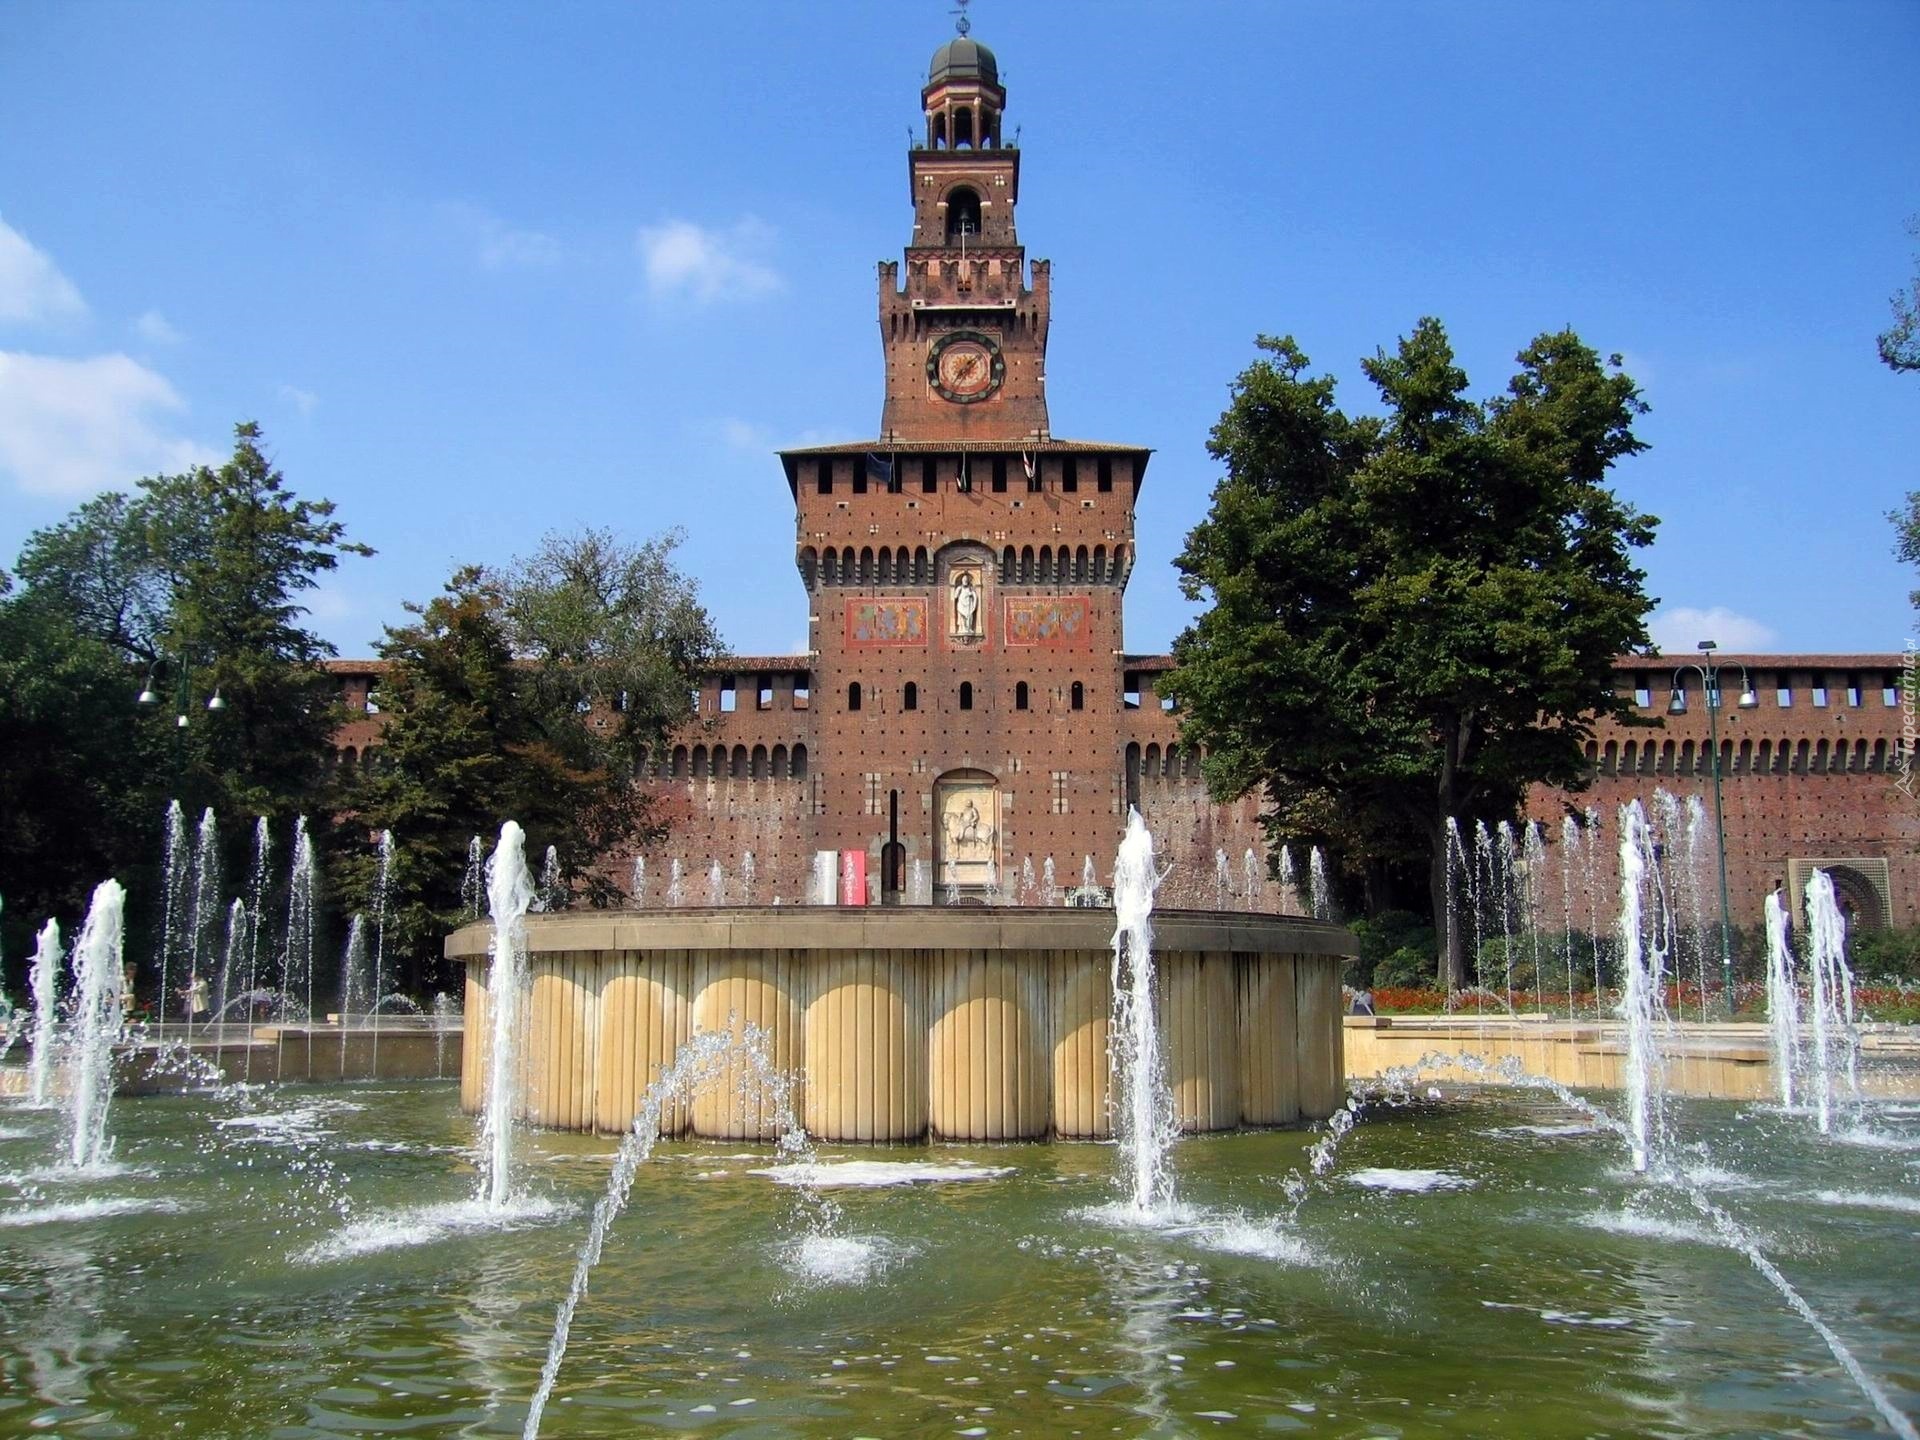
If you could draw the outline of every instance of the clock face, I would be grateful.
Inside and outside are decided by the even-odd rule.
[[[927,360],[927,376],[936,393],[950,402],[964,404],[986,399],[998,389],[1004,377],[1005,363],[997,345],[989,336],[973,332],[955,332],[941,338],[932,347]]]

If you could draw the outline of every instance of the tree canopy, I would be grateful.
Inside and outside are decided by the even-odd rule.
[[[1895,293],[1890,301],[1895,323],[1877,337],[1878,353],[1883,363],[1896,371],[1920,371],[1920,253],[1916,253],[1914,277],[1906,288]],[[1909,233],[1920,241],[1920,216],[1908,221]]]
[[[460,885],[472,836],[492,837],[505,817],[520,821],[535,848],[554,847],[569,894],[601,906],[623,898],[618,880],[597,864],[609,855],[663,833],[647,793],[632,783],[636,755],[690,717],[691,686],[718,649],[716,635],[692,582],[672,566],[673,535],[632,546],[601,530],[548,536],[533,556],[496,572],[470,566],[455,573],[441,597],[409,607],[415,622],[388,630],[381,652],[389,667],[379,686],[383,738],[348,799],[358,825],[373,833],[390,829],[398,840],[387,896],[389,951],[416,982],[437,973],[440,937],[467,919]],[[346,897],[370,913],[377,860],[369,851],[350,858],[344,867]]]
[[[1396,345],[1362,362],[1385,407],[1381,416],[1348,416],[1292,338],[1258,340],[1265,355],[1241,373],[1208,448],[1226,472],[1177,561],[1185,594],[1210,606],[1174,643],[1175,670],[1162,684],[1180,712],[1183,743],[1205,747],[1204,773],[1217,799],[1263,792],[1269,824],[1282,831],[1309,812],[1356,862],[1400,863],[1424,855],[1429,897],[1444,934],[1446,821],[1513,814],[1530,782],[1580,786],[1595,718],[1630,713],[1612,688],[1615,657],[1649,643],[1643,620],[1651,605],[1631,552],[1650,543],[1656,522],[1621,502],[1604,483],[1613,464],[1644,449],[1632,426],[1646,408],[1632,380],[1569,331],[1543,334],[1522,351],[1506,392],[1484,402],[1473,400],[1442,325],[1429,317]],[[1446,979],[1466,979],[1456,940],[1446,958]]]
[[[333,683],[320,664],[331,648],[303,626],[300,598],[345,556],[372,553],[348,538],[329,501],[297,497],[265,452],[258,425],[242,423],[227,462],[139,480],[134,494],[107,493],[81,504],[66,520],[30,535],[15,567],[19,584],[0,599],[0,854],[16,915],[74,914],[89,888],[108,872],[127,877],[156,863],[165,803],[177,797],[193,811],[211,805],[229,836],[241,834],[253,817],[329,816],[333,732],[340,716]],[[135,693],[152,693],[154,704],[136,706]]]

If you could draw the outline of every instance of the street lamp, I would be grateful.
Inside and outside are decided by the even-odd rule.
[[[190,667],[183,656],[178,665],[176,729],[185,729],[189,724],[188,712],[190,695],[189,681]],[[151,663],[142,689],[136,697],[136,703],[146,708],[159,705],[160,697],[154,686],[155,673],[164,661],[163,657]],[[218,713],[227,707],[217,685],[204,705],[208,711]]]
[[[1720,903],[1720,941],[1722,960],[1724,996],[1729,1020],[1734,1013],[1734,990],[1730,947],[1729,906],[1721,775],[1721,761],[1717,733],[1717,714],[1720,707],[1719,668],[1713,662],[1713,652],[1718,648],[1716,642],[1704,639],[1697,646],[1701,653],[1700,663],[1676,667],[1668,713],[1683,716],[1687,708],[1681,677],[1689,669],[1701,675],[1709,723]],[[1737,703],[1740,709],[1754,709],[1758,703],[1747,668],[1741,663],[1742,689]]]

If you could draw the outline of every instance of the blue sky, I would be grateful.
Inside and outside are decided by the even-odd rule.
[[[793,652],[805,643],[790,507],[773,447],[871,436],[882,399],[872,263],[898,254],[908,232],[905,150],[930,52],[953,32],[946,4],[68,3],[12,0],[0,36],[0,560],[96,490],[226,451],[233,421],[256,418],[295,489],[326,498],[378,558],[347,562],[313,599],[314,625],[346,654],[361,654],[462,562],[504,563],[552,528],[685,529],[684,560],[736,651]],[[1616,472],[1619,491],[1664,522],[1646,564],[1668,644],[1787,650],[1898,650],[1915,627],[1884,513],[1920,483],[1920,381],[1880,367],[1872,343],[1915,264],[1906,218],[1920,210],[1920,137],[1912,100],[1920,11],[1913,3],[1042,4],[980,0],[974,35],[997,51],[1023,153],[1021,240],[1055,267],[1049,393],[1055,434],[1153,446],[1128,613],[1129,649],[1164,649],[1188,617],[1170,562],[1217,478],[1203,445],[1258,332],[1293,333],[1355,411],[1374,403],[1357,361],[1430,313],[1444,319],[1478,392],[1494,393],[1533,334],[1569,323],[1600,351],[1622,351],[1654,410],[1641,429],[1654,448]]]

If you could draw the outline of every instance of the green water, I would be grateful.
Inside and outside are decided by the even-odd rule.
[[[1195,1223],[1160,1232],[1116,1227],[1090,1214],[1112,1198],[1113,1150],[1098,1145],[830,1152],[823,1158],[1010,1168],[994,1178],[836,1191],[832,1235],[806,1241],[818,1214],[801,1193],[750,1173],[772,1158],[737,1145],[668,1145],[642,1172],[581,1313],[542,1434],[795,1436],[1108,1435],[1861,1435],[1885,1429],[1824,1344],[1741,1255],[1713,1242],[1690,1203],[1624,1174],[1621,1143],[1601,1133],[1555,1133],[1579,1117],[1512,1094],[1369,1113],[1289,1225],[1282,1182],[1314,1137],[1270,1132],[1183,1141],[1175,1163]],[[473,1131],[450,1086],[262,1090],[240,1101],[189,1097],[116,1101],[117,1174],[77,1182],[35,1175],[54,1153],[52,1117],[0,1108],[0,1434],[72,1436],[517,1436],[613,1144],[579,1137],[532,1137],[524,1187],[560,1207],[505,1231],[439,1233],[395,1215],[471,1195]],[[1920,1108],[1885,1106],[1868,1117],[1875,1144],[1819,1140],[1805,1123],[1756,1108],[1698,1104],[1682,1111],[1682,1138],[1712,1155],[1698,1183],[1745,1225],[1903,1412],[1920,1406]],[[402,1236],[393,1248],[347,1255],[353,1237]]]

